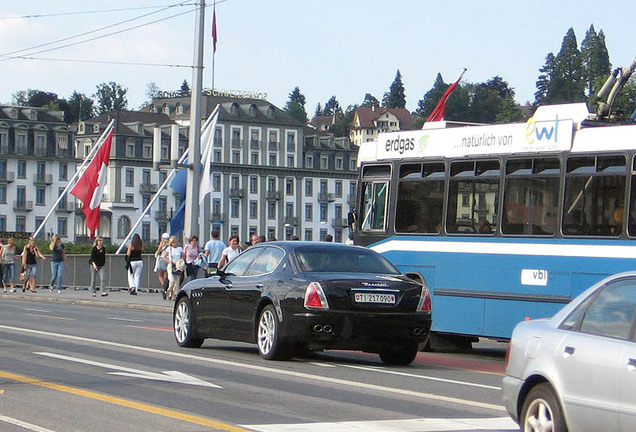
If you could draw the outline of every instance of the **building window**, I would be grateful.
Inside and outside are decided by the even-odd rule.
[[[18,135],[17,133],[16,152],[19,154],[27,154],[26,134],[19,133]]]
[[[309,228],[307,228],[306,230],[305,228],[305,232],[304,239],[306,241],[313,241],[313,230]]]
[[[336,228],[334,231],[334,242],[338,243],[342,243],[342,229],[340,228]]]
[[[0,216],[0,231],[5,232],[3,231],[7,231],[6,218],[6,216]]]
[[[145,169],[143,170],[142,171],[142,184],[147,185],[151,183],[151,174],[150,170]]]
[[[213,219],[221,219],[221,203],[219,199],[213,199],[212,204],[212,209]]]
[[[17,216],[16,219],[16,226],[15,231],[18,232],[26,232],[26,220],[25,216]]]
[[[252,152],[251,155],[251,164],[254,165],[259,165],[259,153],[257,152]]]
[[[126,145],[125,149],[126,157],[130,158],[134,158],[135,156],[134,147],[134,143],[128,142]]]
[[[131,223],[130,219],[126,216],[123,216],[118,219],[117,234],[118,238],[122,239],[125,238],[129,231],[130,231]]]
[[[142,225],[142,231],[141,236],[143,241],[146,242],[150,242],[151,238],[151,226],[149,222],[143,222]]]
[[[239,200],[237,199],[232,199],[230,208],[231,210],[231,217],[234,218],[238,218],[239,216]]]
[[[313,179],[306,179],[305,182],[305,196],[310,197],[313,195]]]
[[[323,169],[328,169],[328,157],[326,156],[321,156],[320,159],[320,168]]]
[[[296,134],[292,132],[288,132],[287,135],[287,152],[295,152],[296,148]]]
[[[125,175],[125,185],[128,187],[133,187],[134,185],[134,169],[132,168],[126,168]]]
[[[286,181],[286,195],[290,196],[294,194],[294,179],[292,178],[287,178]]]
[[[240,186],[240,180],[238,175],[234,174],[230,176],[230,188],[233,189],[238,189]]]
[[[335,168],[338,170],[342,170],[343,168],[343,158],[341,157],[337,157],[335,160]]]
[[[46,155],[46,136],[37,134],[39,135],[36,135],[36,141],[35,154],[38,156],[42,156]]]
[[[235,164],[240,164],[240,151],[233,151],[232,154],[232,163]]]
[[[22,208],[25,208],[27,204],[26,195],[26,187],[20,186],[18,186],[16,190],[17,193],[16,196],[17,205]]]
[[[321,203],[320,206],[320,222],[326,222],[327,220],[327,212],[328,214],[327,204],[325,203]]]
[[[143,158],[148,159],[152,159],[152,144],[148,143],[144,143],[143,146]]]
[[[68,165],[65,163],[60,163],[59,166],[59,180],[68,180]]]
[[[253,175],[254,176],[250,176],[249,183],[249,192],[255,194],[258,192],[258,177]]]
[[[216,192],[220,192],[221,190],[221,174],[217,173],[214,173],[213,176],[212,180],[213,186],[213,191]]]
[[[277,157],[276,153],[270,153],[269,156],[269,166],[276,166],[277,162]]]
[[[319,237],[320,241],[324,241],[327,234],[327,229],[320,229],[320,232]]]
[[[219,150],[214,150],[214,162],[221,162],[221,151]]]
[[[305,162],[306,168],[313,168],[313,155],[307,155],[305,158]]]
[[[165,170],[160,170],[159,173],[159,183],[162,184],[164,183],[167,177],[167,174]]]
[[[36,190],[36,205],[44,205],[46,204],[45,199],[45,188],[43,187],[37,187]]]
[[[20,179],[25,179],[27,174],[27,164],[25,160],[18,160],[17,165],[17,177]]]
[[[238,230],[238,226],[234,225],[232,225],[230,229],[230,236],[238,236],[239,232]]]
[[[253,129],[255,130],[251,130],[250,144],[251,148],[256,149],[260,148],[260,131],[257,129]]]
[[[217,127],[215,130],[214,139],[213,144],[214,142],[214,147],[222,147],[223,143],[222,136],[222,129]]]
[[[275,192],[276,190],[276,178],[274,177],[268,177],[267,182],[268,185],[267,190],[269,192]]]
[[[349,186],[349,193],[352,198],[355,197],[356,191],[356,182],[354,181],[350,181]]]
[[[132,194],[126,194],[125,197],[125,202],[127,203],[134,204],[134,195]]]
[[[322,195],[326,195],[328,192],[328,185],[327,180],[323,180],[325,179],[321,180],[320,181],[320,194]]]
[[[142,197],[142,206],[144,209],[148,207],[149,204],[151,199],[151,195],[147,194],[143,194]]]
[[[231,143],[232,147],[238,148],[242,148],[241,137],[241,130],[239,129],[232,129],[231,136]]]
[[[310,222],[313,220],[313,204],[311,203],[306,203],[305,206],[305,221]]]
[[[257,219],[258,215],[258,203],[259,202],[251,200],[253,201],[250,201],[249,212],[249,217],[252,219]]]
[[[342,185],[342,181],[340,180],[336,180],[335,183],[335,196],[338,197],[342,197],[343,190]]]
[[[294,207],[293,203],[286,203],[285,206],[285,216],[289,218],[293,217],[294,215]]]
[[[62,237],[66,237],[68,234],[68,221],[66,217],[59,217],[57,220],[57,234],[61,236]]]
[[[267,215],[268,219],[275,219],[276,217],[276,202],[274,201],[268,201],[267,204]]]
[[[268,227],[267,230],[267,239],[272,239],[276,238],[276,229],[273,227]]]
[[[349,165],[349,169],[352,171],[356,171],[357,169],[357,162],[355,158],[351,158],[350,161]]]
[[[7,192],[6,185],[0,185],[0,204],[6,204],[7,196]]]
[[[294,155],[288,155],[287,158],[287,167],[294,167],[295,161]]]

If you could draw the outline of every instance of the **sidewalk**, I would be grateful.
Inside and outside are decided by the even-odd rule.
[[[140,290],[136,296],[130,295],[128,291],[120,290],[108,291],[109,296],[101,297],[99,290],[96,297],[92,297],[90,289],[81,289],[65,288],[59,295],[56,291],[50,292],[46,287],[38,288],[36,293],[28,291],[22,293],[22,288],[16,288],[16,292],[12,293],[9,292],[5,293],[0,288],[0,301],[13,300],[48,302],[57,302],[90,306],[127,308],[138,309],[171,314],[173,309],[173,302],[162,299],[161,291],[152,289],[144,290]]]

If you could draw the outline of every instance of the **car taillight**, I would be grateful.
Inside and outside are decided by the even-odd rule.
[[[504,367],[507,368],[509,361],[510,352],[511,348],[511,342],[513,341],[509,341],[509,342],[507,346],[505,357],[505,362]]]
[[[420,298],[417,309],[418,312],[430,312],[431,310],[431,300],[429,292],[426,286],[424,285],[423,284],[421,291]]]
[[[307,287],[305,292],[304,301],[304,306],[309,309],[328,309],[329,307],[326,297],[320,283],[316,282],[311,282]]]

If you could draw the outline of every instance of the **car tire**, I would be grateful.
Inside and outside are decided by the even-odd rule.
[[[553,432],[567,432],[567,428],[561,406],[557,397],[554,391],[550,385],[546,383],[541,383],[532,388],[525,399],[523,403],[520,420],[521,432],[529,432],[549,430]]]
[[[189,298],[187,296],[183,296],[178,301],[174,309],[173,324],[174,335],[178,345],[182,347],[197,348],[203,344],[204,338],[202,338],[197,336],[194,328],[194,322],[191,303]]]
[[[380,359],[387,365],[405,366],[412,363],[416,357],[418,352],[418,345],[413,343],[405,343],[402,345],[393,345],[382,349],[379,353]]]
[[[279,320],[274,306],[270,304],[264,307],[259,316],[257,324],[257,329],[256,333],[258,350],[262,358],[269,360],[282,360],[291,357],[290,352],[280,340],[280,329]]]

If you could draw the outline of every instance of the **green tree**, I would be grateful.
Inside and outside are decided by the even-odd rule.
[[[402,77],[399,70],[397,70],[396,76],[393,82],[390,87],[389,92],[385,93],[383,97],[382,104],[383,107],[392,108],[405,108],[406,104],[405,90],[402,81]]]
[[[191,90],[187,81],[186,82],[185,78],[181,85],[180,89],[182,96],[190,96],[191,92]]]
[[[358,105],[349,105],[344,113],[341,110],[335,113],[335,123],[329,127],[329,132],[333,134],[336,137],[349,137],[351,125]]]
[[[611,65],[609,60],[609,56],[605,42],[605,37],[602,30],[597,34],[592,24],[587,32],[585,37],[581,44],[581,54],[583,70],[583,77],[586,83],[587,97],[591,98],[593,94],[600,90],[600,87],[595,88],[594,84],[597,77],[605,76],[609,74],[611,69]]]
[[[308,118],[305,108],[305,97],[300,91],[299,87],[295,87],[289,95],[289,99],[284,109],[287,113],[301,122],[306,123]]]
[[[323,111],[322,107],[320,103],[318,103],[315,110],[314,115],[314,117],[318,117],[323,116]]]
[[[555,58],[552,52],[547,54],[544,66],[538,70],[541,72],[536,83],[537,90],[534,95],[535,99],[534,105],[537,106],[545,102],[548,98],[551,80],[554,75],[555,71]]]
[[[102,83],[97,86],[97,91],[93,96],[97,102],[97,114],[103,114],[111,111],[122,110],[127,110],[127,99],[126,97],[127,89],[112,81],[108,83]]]
[[[337,100],[336,96],[332,96],[327,102],[324,107],[322,115],[327,116],[333,116],[333,115],[338,113],[342,113],[342,109],[339,104]]]
[[[585,89],[586,83],[583,77],[583,66],[582,57],[577,45],[577,40],[573,29],[571,27],[564,37],[560,51],[555,58],[554,69],[554,73],[550,80],[547,98],[546,102],[553,103],[561,103],[585,101]]]
[[[521,112],[516,108],[516,104],[514,100],[515,95],[514,90],[509,87],[508,83],[497,75],[486,82],[475,85],[469,107],[469,121],[484,123],[496,123],[509,122],[521,120],[522,116]]]
[[[68,101],[69,109],[67,122],[72,123],[83,120],[90,119],[94,114],[94,100],[83,94],[74,90]]]
[[[366,93],[365,96],[364,100],[361,106],[366,107],[373,107],[371,106],[379,107],[380,103],[377,98],[376,98],[372,95],[370,93]]]

